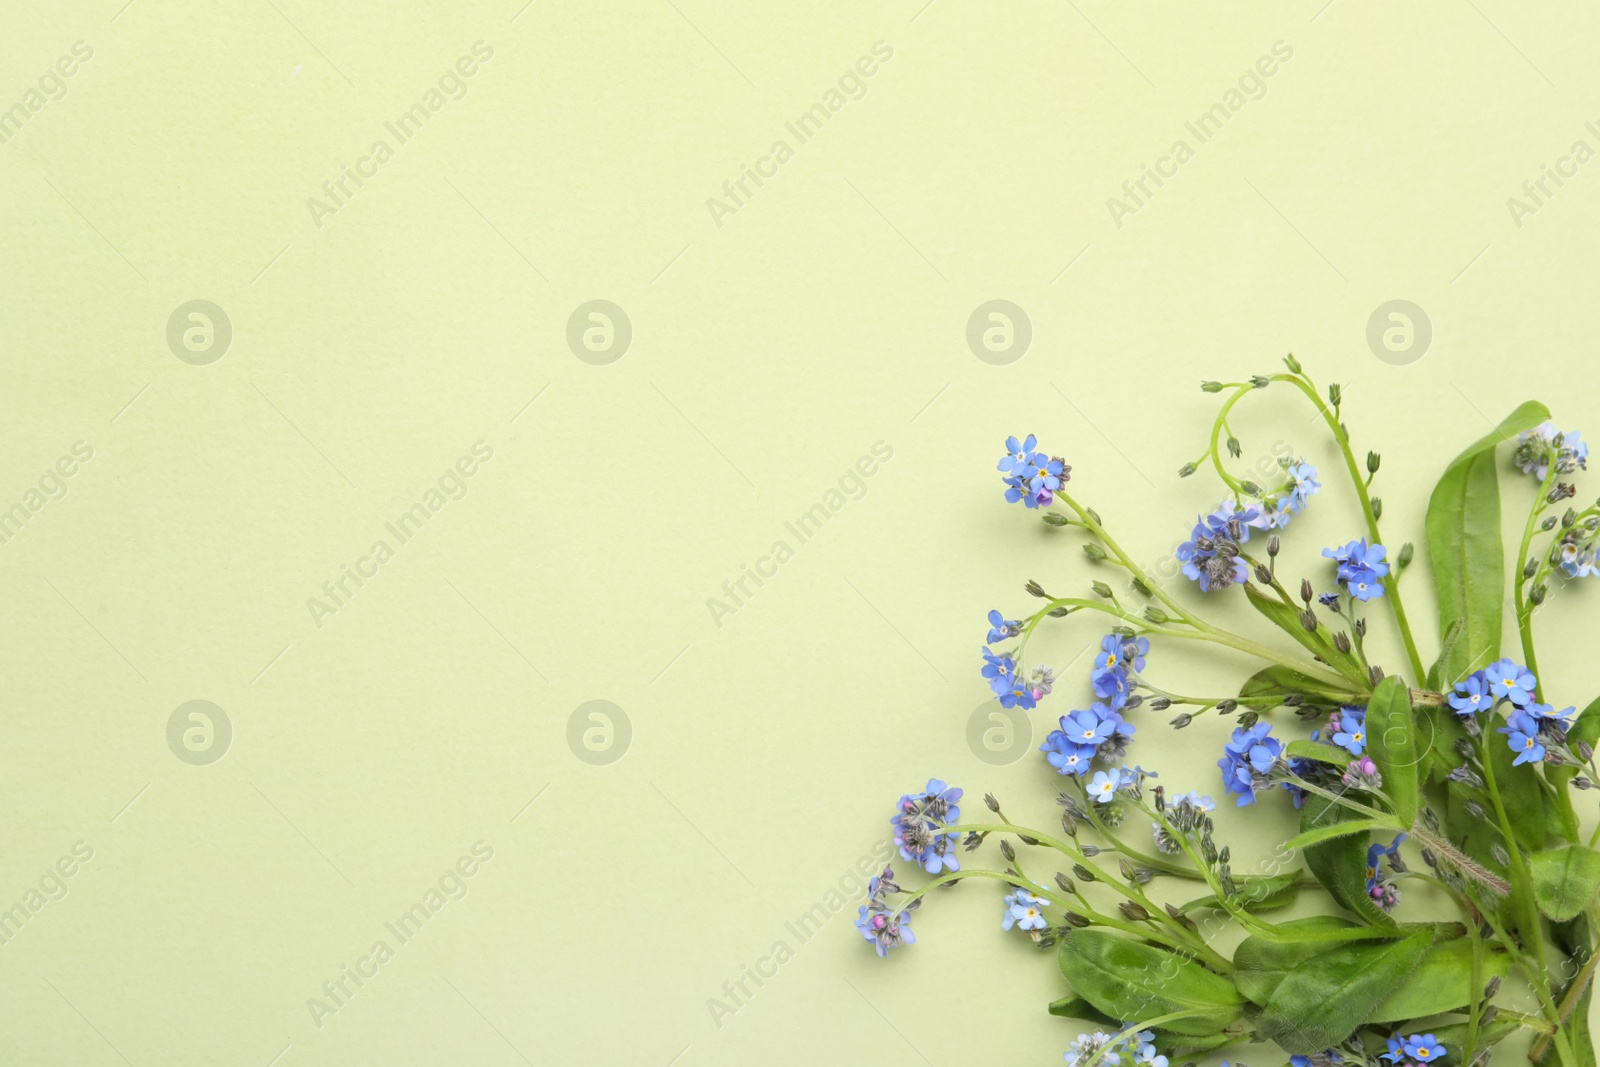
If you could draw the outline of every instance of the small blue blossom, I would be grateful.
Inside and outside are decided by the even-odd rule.
[[[986,640],[988,644],[993,644],[1016,637],[1020,634],[1022,624],[1020,620],[1006,620],[999,610],[991,610],[987,616],[990,627]]]
[[[1363,602],[1383,596],[1384,590],[1381,579],[1389,573],[1389,565],[1384,560],[1386,549],[1382,544],[1368,545],[1364,538],[1339,547],[1324,549],[1323,555],[1338,562],[1337,577],[1353,597]]]
[[[1321,489],[1317,469],[1303,458],[1287,468],[1287,474],[1295,485],[1290,497],[1297,502],[1294,511],[1306,507],[1309,496],[1317,494]]]
[[[1564,536],[1557,549],[1557,564],[1567,577],[1576,579],[1600,574],[1595,547],[1591,544],[1583,544],[1571,539],[1573,535],[1569,533]]]
[[[1122,657],[1122,636],[1113,632],[1102,639],[1100,650],[1096,653],[1091,665],[1091,680],[1102,673],[1115,669],[1120,665]]]
[[[1064,729],[1051,731],[1040,748],[1046,755],[1047,762],[1061,774],[1080,776],[1088,772],[1095,753],[1095,747],[1076,744],[1066,733],[1067,721],[1064,716],[1061,720]]]
[[[1387,1039],[1387,1052],[1381,1055],[1381,1058],[1391,1063],[1397,1063],[1404,1058],[1403,1039],[1396,1035]]]
[[[1558,473],[1570,473],[1578,469],[1585,469],[1588,449],[1578,432],[1557,432],[1553,423],[1547,421],[1519,436],[1513,460],[1521,471],[1531,475],[1542,482],[1547,476],[1551,462],[1555,461]]]
[[[1447,1054],[1446,1048],[1440,1044],[1432,1034],[1406,1036],[1401,1044],[1406,1055],[1418,1064],[1437,1062]]]
[[[1493,696],[1507,700],[1519,708],[1531,702],[1537,683],[1535,676],[1524,667],[1509,659],[1501,659],[1484,670]]]
[[[1145,656],[1149,653],[1150,643],[1147,637],[1136,637],[1120,636],[1122,648],[1121,657],[1123,665],[1135,673],[1142,672],[1145,668]]]
[[[1091,680],[1094,693],[1106,701],[1112,709],[1119,709],[1124,706],[1130,693],[1131,685],[1126,671],[1119,666],[1093,675]]]
[[[1034,689],[1022,682],[1018,681],[1008,690],[998,694],[997,698],[1000,705],[1004,708],[1019,708],[1023,710],[1030,710],[1037,706],[1037,697]]]
[[[1072,743],[1083,746],[1096,747],[1111,737],[1117,725],[1091,710],[1073,712],[1061,718],[1061,729]]]
[[[1099,804],[1108,803],[1113,799],[1116,793],[1123,785],[1122,776],[1120,770],[1114,769],[1110,771],[1097,771],[1087,787],[1089,795]]]
[[[982,649],[984,665],[980,672],[995,693],[999,695],[1012,689],[1016,678],[1016,666],[1014,657],[1009,653],[995,654],[986,646]]]
[[[1335,607],[1339,604],[1340,598],[1340,594],[1335,591],[1320,593],[1317,598],[1320,604],[1325,607]]]
[[[1368,897],[1383,911],[1388,912],[1398,905],[1401,895],[1394,883],[1383,877],[1381,863],[1386,857],[1392,870],[1399,871],[1405,870],[1399,858],[1399,847],[1409,835],[1397,834],[1389,846],[1374,843],[1369,846],[1367,854],[1365,886]]]
[[[1008,931],[1015,927],[1031,932],[1045,930],[1049,925],[1044,915],[1046,902],[1036,897],[1025,889],[1017,888],[1005,897],[1004,902],[1006,910],[1002,920],[1002,928]]]
[[[1036,496],[1042,494],[1051,494],[1060,488],[1061,484],[1069,478],[1067,465],[1058,457],[1046,457],[1041,453],[1035,459],[1036,464],[1029,482],[1029,488]]]
[[[1512,766],[1542,761],[1547,751],[1540,740],[1538,720],[1524,710],[1514,710],[1508,718],[1506,726],[1497,728],[1497,732],[1507,737],[1507,742],[1511,751],[1517,754]]]
[[[1007,454],[999,463],[998,468],[1003,474],[1010,476],[1023,476],[1031,469],[1034,450],[1037,443],[1035,435],[1030,434],[1021,442],[1014,436],[1008,437],[1005,442]]]
[[[1364,714],[1358,709],[1345,707],[1340,710],[1338,727],[1332,738],[1334,744],[1355,756],[1363,755],[1366,742],[1364,720]]]
[[[1553,705],[1537,703],[1529,703],[1523,710],[1536,719],[1565,724],[1566,720],[1576,712],[1576,706],[1571,706],[1559,712],[1554,709]]]
[[[1496,701],[1484,671],[1478,671],[1458,682],[1448,700],[1451,706],[1459,716],[1467,716],[1492,709]]]

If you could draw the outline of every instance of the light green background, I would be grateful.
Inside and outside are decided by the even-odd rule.
[[[1217,487],[1172,476],[1198,450],[1213,407],[1194,382],[1269,370],[1292,349],[1321,380],[1343,380],[1357,446],[1382,450],[1387,540],[1420,539],[1422,496],[1446,458],[1524,396],[1546,397],[1565,426],[1598,429],[1592,358],[1600,165],[1584,168],[1519,228],[1505,202],[1600,119],[1590,8],[1468,0],[1383,5],[1346,0],[1149,8],[1113,2],[745,5],[688,0],[323,4],[300,0],[101,0],[7,7],[0,43],[0,108],[17,103],[77,40],[94,55],[1,149],[0,506],[10,507],[78,440],[94,455],[0,552],[5,744],[0,749],[0,908],[82,840],[94,855],[0,952],[0,1061],[22,1064],[645,1064],[1053,1062],[1077,1028],[1042,1012],[1059,990],[1052,962],[998,929],[998,891],[966,885],[920,913],[918,948],[884,964],[837,913],[804,945],[787,929],[882,839],[895,797],[936,773],[1047,821],[1055,779],[1036,757],[994,768],[967,749],[985,609],[1027,610],[1026,577],[1066,590],[1089,581],[1077,549],[1002,502],[993,467],[1004,435],[1033,431],[1074,465],[1074,485],[1141,557],[1156,564]],[[1350,500],[1303,405],[1240,419],[1248,458],[1282,440],[1324,466],[1330,488],[1288,533],[1290,568],[1356,532]],[[1280,40],[1294,57],[1120,229],[1106,204]],[[306,1005],[479,840],[494,858],[320,1028]],[[316,625],[306,604],[480,440],[494,457],[333,616]],[[306,205],[479,40],[494,56],[319,229]],[[716,625],[706,604],[881,441],[893,458],[735,614]],[[1600,691],[1584,594],[1558,595],[1541,615],[1547,681],[1564,704]],[[1176,736],[1142,717],[1137,756],[1174,787],[1215,790],[1216,723]],[[230,751],[209,767],[181,763],[165,742],[171,712],[193,698],[220,704],[235,729]],[[1420,362],[1393,367],[1367,350],[1367,316],[1391,298],[1423,306],[1435,336]],[[967,316],[991,298],[1023,306],[1035,337],[1019,363],[992,367],[967,348]],[[593,298],[626,308],[634,339],[620,362],[595,367],[567,350],[568,315]],[[224,307],[235,334],[221,361],[192,367],[166,346],[168,316],[194,298]],[[568,716],[595,698],[626,710],[632,747],[609,767],[582,763],[567,746]],[[808,144],[784,130],[881,40],[894,54]],[[718,226],[706,201],[783,138],[794,157]],[[784,939],[795,955],[718,1027],[706,1002]],[[1178,688],[1237,681],[1245,662],[1158,651],[1151,668]],[[1037,646],[1063,667],[1097,634],[1073,621]],[[1245,855],[1291,821],[1281,809],[1231,839]],[[1079,701],[1080,661],[1050,709]]]

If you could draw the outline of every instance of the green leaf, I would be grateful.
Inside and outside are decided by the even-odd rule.
[[[1301,695],[1312,703],[1329,705],[1358,704],[1363,700],[1364,686],[1359,689],[1335,686],[1284,666],[1275,664],[1258,671],[1245,682],[1239,693],[1239,699],[1249,707],[1260,709],[1281,704],[1284,696]]]
[[[1495,452],[1497,445],[1549,418],[1548,408],[1535,401],[1524,402],[1496,428],[1467,448],[1449,465],[1433,491],[1426,517],[1427,542],[1439,607],[1441,643],[1459,619],[1464,627],[1438,667],[1438,687],[1448,690],[1463,676],[1491,662],[1499,654],[1505,582],[1504,552],[1501,539],[1501,513]]]
[[[1131,1022],[1184,1011],[1196,1012],[1192,1017],[1172,1020],[1163,1027],[1171,1032],[1201,1036],[1214,1034],[1240,1018],[1243,1000],[1231,982],[1189,959],[1166,950],[1093,928],[1073,930],[1061,943],[1059,963],[1071,987],[1099,1012],[1114,1019]]]
[[[1360,834],[1367,834],[1375,830],[1398,830],[1402,828],[1392,821],[1366,818],[1358,818],[1342,822],[1328,822],[1299,834],[1284,843],[1283,848],[1290,850],[1299,850],[1318,843],[1349,835]]]
[[[1566,957],[1561,972],[1571,978],[1562,988],[1553,991],[1559,1003],[1594,950],[1591,946],[1590,924],[1586,915],[1580,915],[1571,920],[1551,924],[1551,938]],[[1571,1039],[1577,1067],[1595,1067],[1596,1060],[1589,1019],[1594,984],[1591,980],[1582,989],[1568,1022],[1568,1032]],[[1562,1062],[1553,1042],[1537,1063],[1541,1067],[1554,1067]]]
[[[1464,937],[1434,944],[1428,951],[1407,982],[1378,1005],[1369,1017],[1370,1022],[1401,1022],[1462,1009],[1470,1002],[1474,994],[1472,978],[1472,940]],[[1485,949],[1483,982],[1495,977],[1505,978],[1513,962],[1510,955],[1502,951]]]
[[[1120,1026],[1120,1020],[1113,1019],[1099,1011],[1085,999],[1074,994],[1070,994],[1051,1003],[1048,1010],[1053,1015],[1103,1025]]]
[[[1291,1054],[1312,1054],[1338,1044],[1371,1017],[1371,1012],[1405,983],[1422,960],[1431,941],[1431,933],[1423,929],[1393,942],[1351,942],[1310,958],[1291,970],[1274,990],[1257,1021],[1257,1030]]]
[[[1266,876],[1254,879],[1240,886],[1239,891],[1229,899],[1234,905],[1248,913],[1267,912],[1289,906],[1297,898],[1301,884],[1299,871],[1285,874]],[[1209,894],[1182,905],[1179,909],[1182,913],[1210,908],[1219,909],[1224,907],[1215,894]]]
[[[1305,740],[1290,741],[1286,748],[1287,755],[1291,757],[1305,758],[1332,765],[1344,769],[1354,758],[1349,752],[1336,746]]]
[[[1348,942],[1329,940],[1277,941],[1259,935],[1252,935],[1239,944],[1234,953],[1235,972],[1232,979],[1242,994],[1256,1004],[1265,1005],[1277,987],[1291,971],[1306,961],[1339,947]],[[1354,925],[1347,920],[1333,916],[1316,915],[1275,925],[1277,930],[1314,934],[1325,931],[1350,929]]]
[[[1543,851],[1545,844],[1547,827],[1544,790],[1538,779],[1539,767],[1533,764],[1513,766],[1514,756],[1502,735],[1492,734],[1488,744],[1496,785],[1514,834],[1520,844],[1529,851]]]
[[[1381,774],[1384,792],[1390,799],[1401,829],[1409,829],[1416,820],[1419,796],[1419,766],[1422,757],[1418,755],[1408,687],[1401,677],[1392,675],[1383,679],[1375,689],[1368,703],[1365,719],[1367,749]]]
[[[1295,608],[1261,592],[1253,583],[1247,582],[1244,587],[1249,601],[1257,610],[1313,654],[1326,662],[1340,674],[1353,682],[1358,692],[1365,692],[1370,684],[1367,673],[1351,653],[1339,653],[1326,638],[1321,628],[1315,633],[1307,631],[1300,621],[1300,611]]]
[[[1540,911],[1555,921],[1566,921],[1574,918],[1595,898],[1600,886],[1600,853],[1579,845],[1570,844],[1534,854],[1528,860],[1532,876],[1534,897]]]
[[[1354,835],[1316,842],[1305,847],[1303,853],[1307,866],[1338,903],[1375,926],[1394,926],[1394,919],[1373,904],[1366,892],[1366,862],[1367,841]],[[1361,814],[1312,793],[1307,798],[1301,814],[1301,832],[1305,833],[1327,825],[1365,819]]]
[[[1423,765],[1429,783],[1436,784],[1445,780],[1449,774],[1461,761],[1455,745],[1459,739],[1466,739],[1466,734],[1453,710],[1447,706],[1435,707],[1423,706],[1416,709],[1419,735],[1419,746],[1425,753]]]

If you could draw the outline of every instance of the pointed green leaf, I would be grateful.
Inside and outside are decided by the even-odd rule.
[[[1368,751],[1382,776],[1382,788],[1390,800],[1401,828],[1409,829],[1416,820],[1419,797],[1420,758],[1416,743],[1416,727],[1412,716],[1408,687],[1402,678],[1392,675],[1383,679],[1375,689],[1367,707],[1365,722]]]
[[[1121,1026],[1120,1021],[1105,1015],[1083,998],[1074,994],[1070,994],[1051,1003],[1048,1010],[1053,1015],[1102,1025]]]
[[[1239,944],[1234,953],[1235,972],[1232,978],[1240,992],[1254,1003],[1265,1006],[1278,986],[1290,972],[1308,960],[1332,950],[1347,942],[1330,940],[1277,941],[1258,935],[1252,935]],[[1349,929],[1354,925],[1347,920],[1333,916],[1320,915],[1278,924],[1275,929],[1313,935],[1325,931]]]
[[[1298,740],[1289,742],[1285,749],[1288,756],[1313,760],[1341,768],[1345,768],[1355,758],[1346,750],[1335,746],[1312,741]]]
[[[1275,663],[1257,672],[1246,681],[1239,692],[1239,699],[1248,706],[1260,709],[1281,704],[1284,696],[1299,695],[1311,703],[1333,705],[1361,703],[1366,687],[1336,686]]]
[[[1064,939],[1059,950],[1059,964],[1070,985],[1098,1011],[1111,1018],[1131,1022],[1182,1012],[1193,1012],[1193,1016],[1172,1020],[1163,1027],[1175,1033],[1203,1036],[1216,1033],[1241,1017],[1243,1000],[1231,982],[1191,960],[1170,951],[1093,928],[1072,930]]]
[[[1291,970],[1273,991],[1257,1022],[1257,1030],[1291,1054],[1313,1054],[1338,1044],[1372,1017],[1370,1013],[1404,984],[1423,959],[1432,937],[1425,929],[1391,942],[1352,942],[1313,957]]]
[[[1334,649],[1321,630],[1315,633],[1307,631],[1300,620],[1300,613],[1297,609],[1263,593],[1251,582],[1244,585],[1248,601],[1262,614],[1304,647],[1352,682],[1358,692],[1365,692],[1370,684],[1366,671],[1350,653],[1340,653]]]
[[[1402,828],[1392,821],[1363,818],[1357,818],[1346,822],[1326,823],[1303,832],[1285,842],[1283,848],[1291,850],[1298,850],[1317,843],[1349,835],[1360,834],[1364,835],[1376,830],[1397,830]],[[1363,848],[1367,845],[1364,839]]]
[[[1297,872],[1260,877],[1241,885],[1237,893],[1229,899],[1235,906],[1249,913],[1267,912],[1287,907],[1297,898],[1301,884],[1301,874]],[[1221,909],[1224,905],[1219,902],[1216,894],[1209,894],[1182,905],[1179,910],[1184,913],[1210,908]]]
[[[1449,465],[1432,493],[1426,518],[1427,542],[1439,606],[1441,643],[1459,619],[1464,626],[1438,669],[1437,681],[1441,688],[1450,689],[1460,678],[1492,661],[1499,654],[1505,582],[1504,554],[1500,528],[1501,513],[1495,455],[1495,446],[1549,418],[1548,408],[1535,401],[1524,402],[1496,428],[1466,449]]]

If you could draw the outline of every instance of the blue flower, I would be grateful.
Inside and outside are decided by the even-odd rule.
[[[1113,799],[1116,793],[1124,784],[1120,770],[1114,769],[1109,772],[1105,771],[1097,771],[1087,787],[1089,795],[1099,804],[1107,803]]]
[[[1116,723],[1103,717],[1092,710],[1072,712],[1060,720],[1061,730],[1073,744],[1090,747],[1097,747],[1111,737],[1116,728]]]
[[[1457,684],[1448,699],[1451,706],[1459,716],[1467,716],[1492,709],[1496,702],[1484,672],[1478,671],[1470,675]]]
[[[1435,1062],[1443,1058],[1447,1052],[1446,1048],[1440,1044],[1432,1034],[1410,1035],[1403,1039],[1402,1047],[1406,1055],[1419,1064]]]
[[[1251,508],[1240,511],[1232,501],[1227,501],[1209,516],[1200,516],[1190,538],[1175,549],[1175,557],[1184,564],[1182,573],[1198,583],[1202,592],[1218,590],[1247,581],[1249,576],[1248,566],[1240,556],[1240,545],[1249,539],[1249,522],[1259,517],[1258,509]]]
[[[1538,722],[1533,716],[1522,710],[1515,710],[1508,718],[1506,726],[1497,728],[1497,732],[1506,736],[1510,750],[1517,754],[1512,766],[1541,761],[1545,758],[1545,748],[1540,740]]]
[[[1583,545],[1572,539],[1573,534],[1565,534],[1558,548],[1557,564],[1569,578],[1582,578],[1600,574],[1600,568],[1597,564],[1596,552],[1593,545]]]
[[[1317,469],[1302,458],[1285,470],[1295,486],[1291,493],[1291,499],[1295,501],[1294,510],[1299,510],[1306,506],[1309,496],[1317,494],[1321,489]]]
[[[1091,680],[1100,674],[1117,668],[1121,664],[1123,639],[1120,634],[1112,633],[1102,639],[1100,651],[1096,653],[1091,665]]]
[[[1047,762],[1061,774],[1080,776],[1088,772],[1095,752],[1095,747],[1077,745],[1072,742],[1062,730],[1054,730],[1048,735],[1044,744],[1039,747],[1046,753]]]
[[[1586,467],[1588,449],[1578,432],[1563,433],[1556,430],[1552,422],[1547,421],[1520,435],[1514,455],[1514,461],[1522,472],[1530,474],[1542,482],[1547,476],[1551,462],[1555,462],[1558,473],[1568,473]]]
[[[1578,710],[1574,705],[1558,712],[1554,710],[1553,705],[1537,703],[1530,703],[1523,710],[1536,719],[1563,723]]]
[[[882,901],[874,900],[860,907],[855,925],[867,941],[874,942],[875,950],[880,957],[886,956],[889,949],[915,943],[916,939],[911,929],[911,916],[907,913],[894,911]]]
[[[995,654],[986,645],[982,650],[985,663],[980,673],[988,682],[997,695],[1010,689],[1015,679],[1016,667],[1014,657],[1009,653]]]
[[[1126,721],[1117,710],[1102,703],[1095,703],[1090,710],[1111,726],[1111,734],[1099,747],[1097,754],[1100,758],[1107,760],[1119,760],[1124,756],[1136,730],[1134,726]]]
[[[1386,549],[1380,544],[1368,545],[1364,538],[1339,547],[1324,549],[1323,555],[1338,562],[1337,576],[1352,596],[1361,601],[1367,601],[1384,595],[1381,579],[1389,573],[1389,566],[1384,560]]]
[[[1225,746],[1224,757],[1218,761],[1226,793],[1237,796],[1236,807],[1254,804],[1258,779],[1270,770],[1283,752],[1282,744],[1270,736],[1270,725],[1258,722],[1252,727],[1235,729],[1231,739]]]
[[[1361,711],[1349,707],[1340,709],[1339,718],[1339,729],[1333,735],[1333,743],[1356,756],[1363,755],[1365,742],[1364,716]]]
[[[1147,637],[1134,637],[1122,636],[1122,662],[1135,673],[1145,670],[1145,656],[1149,653],[1150,643]]]
[[[958,831],[946,832],[941,828],[959,819],[960,809],[957,803],[963,794],[961,789],[947,786],[942,780],[930,779],[923,795],[902,795],[898,807],[899,813],[891,819],[894,830],[894,840],[903,859],[915,862],[930,874],[937,874],[944,870],[959,870],[959,862],[953,851],[962,834]]]
[[[987,616],[990,628],[986,641],[989,645],[1018,636],[1022,625],[1020,620],[1006,620],[999,610],[991,610]]]
[[[1019,708],[1023,710],[1030,710],[1037,706],[1037,700],[1036,691],[1027,684],[1016,680],[1008,690],[997,694],[998,703],[1004,708]]]
[[[1044,916],[1045,902],[1024,889],[1018,888],[1005,897],[1004,903],[1006,910],[1002,920],[1002,929],[1009,930],[1015,926],[1027,931],[1037,931],[1046,929],[1049,925]]]
[[[1035,466],[1029,481],[1029,488],[1037,496],[1041,494],[1053,494],[1070,476],[1067,472],[1071,469],[1058,457],[1046,457],[1041,453],[1035,457]]]
[[[1485,675],[1490,684],[1491,693],[1496,697],[1505,699],[1519,708],[1531,702],[1537,683],[1535,676],[1524,667],[1509,659],[1501,659],[1485,669]]]
[[[1388,1037],[1387,1042],[1388,1051],[1380,1056],[1391,1063],[1397,1063],[1404,1058],[1403,1042],[1399,1035]]]
[[[1021,442],[1014,436],[1008,437],[1005,442],[1007,454],[999,463],[998,468],[1003,474],[1015,476],[1024,476],[1031,470],[1034,451],[1037,441],[1035,435],[1030,434]]]
[[[1337,1049],[1330,1048],[1325,1050],[1319,1055],[1318,1059],[1324,1062],[1338,1063],[1342,1061],[1342,1057]],[[1290,1056],[1291,1067],[1312,1067],[1313,1061],[1311,1056],[1305,1055]]]
[[[1374,843],[1369,846],[1367,854],[1365,887],[1368,896],[1376,906],[1386,912],[1391,911],[1399,903],[1401,894],[1393,882],[1382,876],[1381,861],[1387,858],[1392,869],[1399,871],[1404,869],[1398,858],[1399,847],[1409,835],[1402,833],[1396,835],[1389,847]]]
[[[1119,666],[1092,675],[1092,687],[1095,694],[1105,700],[1112,709],[1119,709],[1125,705],[1130,691],[1130,684],[1127,672]]]

